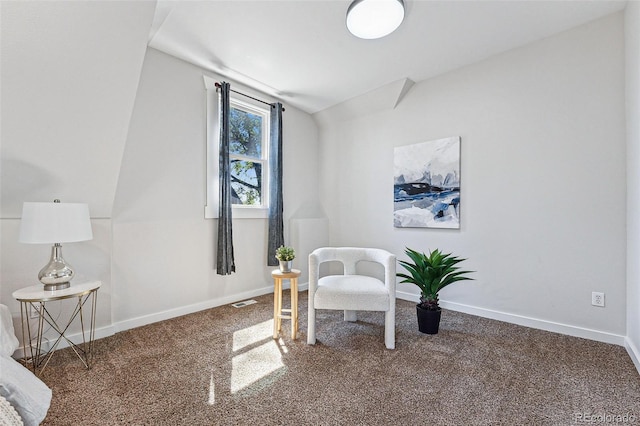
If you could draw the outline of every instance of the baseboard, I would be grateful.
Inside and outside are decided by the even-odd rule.
[[[256,297],[273,292],[273,285],[265,287],[224,297],[213,299],[198,303],[143,316],[138,317],[115,323],[114,322],[115,333],[161,321],[221,306]]]
[[[233,303],[251,298],[273,293],[273,285],[269,285],[261,288],[220,298],[213,299],[199,303],[135,318],[119,322],[113,324],[114,333],[138,327],[184,315]],[[308,289],[308,283],[303,283],[298,285],[298,291],[304,291]],[[289,289],[289,280],[282,284],[284,289]]]
[[[237,302],[266,294],[273,293],[273,286],[271,285],[250,291],[225,297],[213,299],[203,302],[130,319],[115,323],[109,326],[97,328],[95,332],[95,339],[99,339],[110,336],[119,332],[193,313]],[[80,332],[66,336],[70,339],[75,342],[83,340]],[[13,354],[13,358],[24,358],[24,347],[20,347]],[[298,291],[306,291],[308,288],[308,283],[302,283],[298,285]],[[67,342],[63,339],[59,344],[57,349],[61,349],[69,346]],[[47,351],[53,342],[43,342],[43,350]],[[284,290],[290,288],[288,279],[283,286]]]
[[[625,336],[528,317],[441,300],[440,304],[443,308],[487,318],[557,333],[624,346],[640,374],[640,350]],[[272,285],[246,292],[214,299],[178,308],[138,317],[115,323],[109,326],[97,328],[95,334],[95,339],[100,339],[130,329],[209,309],[268,294],[273,292]],[[396,292],[396,298],[417,303],[420,297],[414,293]],[[20,347],[13,355],[14,358],[22,358],[24,354],[24,348]],[[306,291],[309,283],[302,283],[298,285],[298,291]],[[80,332],[67,337],[74,341],[81,340]],[[67,341],[62,340],[58,346],[59,350],[68,346]],[[48,350],[48,346],[44,345],[43,350]],[[283,286],[288,289],[288,282]]]
[[[113,325],[104,327],[96,328],[94,338],[96,340],[114,335],[115,333]],[[13,358],[17,359],[26,358],[26,353],[24,345],[18,348],[12,355]],[[42,343],[42,351],[46,353],[55,342],[55,337],[53,342],[45,337]],[[81,333],[72,333],[74,334],[64,335],[75,343],[82,342],[82,338]],[[62,349],[70,346],[65,339],[61,339],[56,349]],[[84,334],[88,338],[89,334],[89,330]]]
[[[463,304],[443,300],[440,303],[443,308],[465,313],[538,329],[623,346],[633,354],[634,363],[638,366],[639,352],[625,336],[596,330],[559,323],[503,312],[475,307]],[[258,289],[221,298],[213,299],[199,303],[135,318],[113,324],[112,327],[105,327],[100,334],[96,333],[96,338],[104,337],[122,331],[181,316],[259,296],[265,295],[273,292],[273,286],[269,285]],[[397,298],[417,303],[420,297],[414,293],[397,292]],[[306,291],[309,283],[301,283],[297,286],[299,291]],[[288,289],[288,282],[284,282],[284,288]]]
[[[627,337],[625,340],[625,344],[624,345],[635,366],[639,373],[640,373],[640,350],[635,346],[631,340]]]
[[[592,340],[623,346],[625,346],[626,336],[580,327],[533,318],[520,315],[491,310],[458,303],[441,300],[440,304],[442,308],[474,315],[538,329]],[[399,299],[415,302],[419,302],[419,295],[403,292],[397,292],[395,296]]]

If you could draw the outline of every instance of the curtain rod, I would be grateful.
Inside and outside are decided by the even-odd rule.
[[[266,102],[264,101],[251,96],[235,90],[231,89],[229,89],[230,91],[235,93],[246,97],[256,101],[268,105],[273,105],[272,103]],[[216,82],[215,81],[215,85],[217,88],[221,88],[221,87],[220,83]],[[284,106],[282,109],[283,113],[285,110]]]

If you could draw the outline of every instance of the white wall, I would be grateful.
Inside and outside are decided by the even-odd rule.
[[[402,256],[405,247],[423,250],[439,248],[469,259],[465,265],[475,271],[476,281],[455,284],[440,294],[446,307],[581,336],[622,343],[626,325],[625,242],[625,187],[624,46],[622,14],[616,14],[558,35],[423,82],[416,83],[395,109],[386,111],[364,110],[355,118],[343,118],[340,106],[313,115],[320,127],[321,196],[331,224],[330,241],[333,245],[379,246]],[[393,147],[451,136],[462,136],[461,230],[399,229],[393,228]],[[606,292],[606,308],[591,306],[591,291]],[[417,289],[401,283],[398,288],[408,298],[416,298]]]
[[[627,289],[627,348],[635,362],[636,366],[640,372],[640,264],[638,260],[640,256],[640,177],[638,173],[640,167],[640,2],[629,2],[625,11],[626,81],[627,152]]]
[[[38,284],[37,273],[49,259],[51,246],[19,244],[17,240],[22,204],[26,201],[51,201],[57,197],[64,202],[83,202],[89,204],[94,235],[93,241],[64,245],[64,257],[76,268],[76,280],[97,279],[104,281],[98,296],[98,328],[110,327],[111,321],[111,212],[121,160],[155,6],[155,2],[124,1],[120,2],[43,2],[1,1],[0,5],[1,19],[1,135],[0,168],[1,176],[0,199],[0,302],[9,306],[15,318],[19,318],[19,305],[10,295],[18,288]],[[57,301],[58,306],[49,306],[55,315],[71,306]]]
[[[98,297],[98,337],[104,336],[118,330],[272,291],[271,268],[266,266],[266,220],[237,220],[233,225],[238,273],[226,278],[216,275],[212,265],[217,221],[203,219],[205,190],[205,95],[202,70],[145,47],[156,2],[0,2],[2,18],[2,118],[0,230],[0,302],[9,305],[17,324],[19,305],[10,295],[15,289],[36,283],[37,271],[47,262],[51,247],[19,244],[17,238],[22,202],[54,199],[89,203],[95,239],[89,242],[64,245],[65,258],[76,267],[77,279],[99,279],[104,282]],[[317,128],[309,115],[285,104],[284,127],[284,154],[285,238],[289,238],[289,219],[322,218],[318,199]],[[306,246],[299,253],[295,266],[306,272]],[[314,233],[296,226],[297,235]]]
[[[344,117],[338,107],[316,114],[321,136],[309,116],[287,105],[285,116],[285,233],[302,248],[297,264],[306,276],[306,253],[313,248],[308,238],[324,243],[382,246],[401,255],[405,245],[424,250],[438,246],[469,258],[468,266],[477,270],[476,281],[454,286],[442,293],[447,307],[616,343],[624,334],[637,365],[640,342],[640,271],[637,260],[640,250],[640,180],[636,175],[640,154],[638,114],[639,3],[630,2],[625,13],[626,36],[622,34],[622,16],[616,15],[416,85],[393,111],[363,110]],[[15,316],[19,309],[10,292],[30,283],[49,255],[49,247],[17,244],[21,202],[53,198],[90,203],[95,240],[65,246],[65,256],[76,265],[80,278],[97,278],[105,282],[99,296],[98,327],[117,330],[270,291],[272,283],[265,262],[266,220],[235,220],[234,227],[238,273],[226,278],[215,275],[213,261],[216,220],[204,220],[204,91],[200,69],[145,47],[155,2],[4,2],[0,2],[2,112],[0,167],[0,302],[9,304]],[[462,136],[463,203],[461,231],[392,228],[392,147],[454,135]],[[589,303],[591,290],[607,293],[607,308],[593,308]],[[626,44],[627,125],[625,133],[623,40]],[[415,297],[415,288],[399,286],[407,298]],[[625,136],[628,172],[625,180]],[[629,236],[625,254],[625,222]]]
[[[88,202],[93,217],[110,217],[121,159],[154,9],[155,2],[124,1],[120,2],[10,2],[0,2],[2,10],[2,152],[2,217],[20,217],[22,201],[52,201],[55,197],[68,202]]]
[[[217,219],[204,219],[206,163],[205,89],[202,69],[150,48],[146,54],[120,174],[113,214],[113,288],[114,323],[121,329],[273,291],[270,271],[274,268],[266,266],[267,219],[233,219],[234,248],[237,273],[223,277],[214,272],[214,250],[217,226]],[[309,115],[286,104],[283,119],[283,136],[285,240],[289,237],[289,222],[292,217],[313,217],[318,205],[317,128]],[[306,253],[299,252],[293,267],[303,267],[306,263]],[[269,98],[232,83],[231,87],[264,99]]]

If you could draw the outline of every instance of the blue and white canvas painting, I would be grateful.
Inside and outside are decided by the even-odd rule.
[[[394,148],[394,227],[417,227],[459,229],[460,225],[459,217],[460,199],[460,137],[451,137],[432,141]]]

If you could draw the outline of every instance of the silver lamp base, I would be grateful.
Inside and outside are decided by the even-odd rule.
[[[62,258],[62,246],[57,243],[52,246],[51,257],[49,263],[41,269],[38,275],[39,280],[44,284],[44,291],[50,291],[59,290],[67,288],[70,286],[70,281],[73,277],[75,273],[71,266]]]

